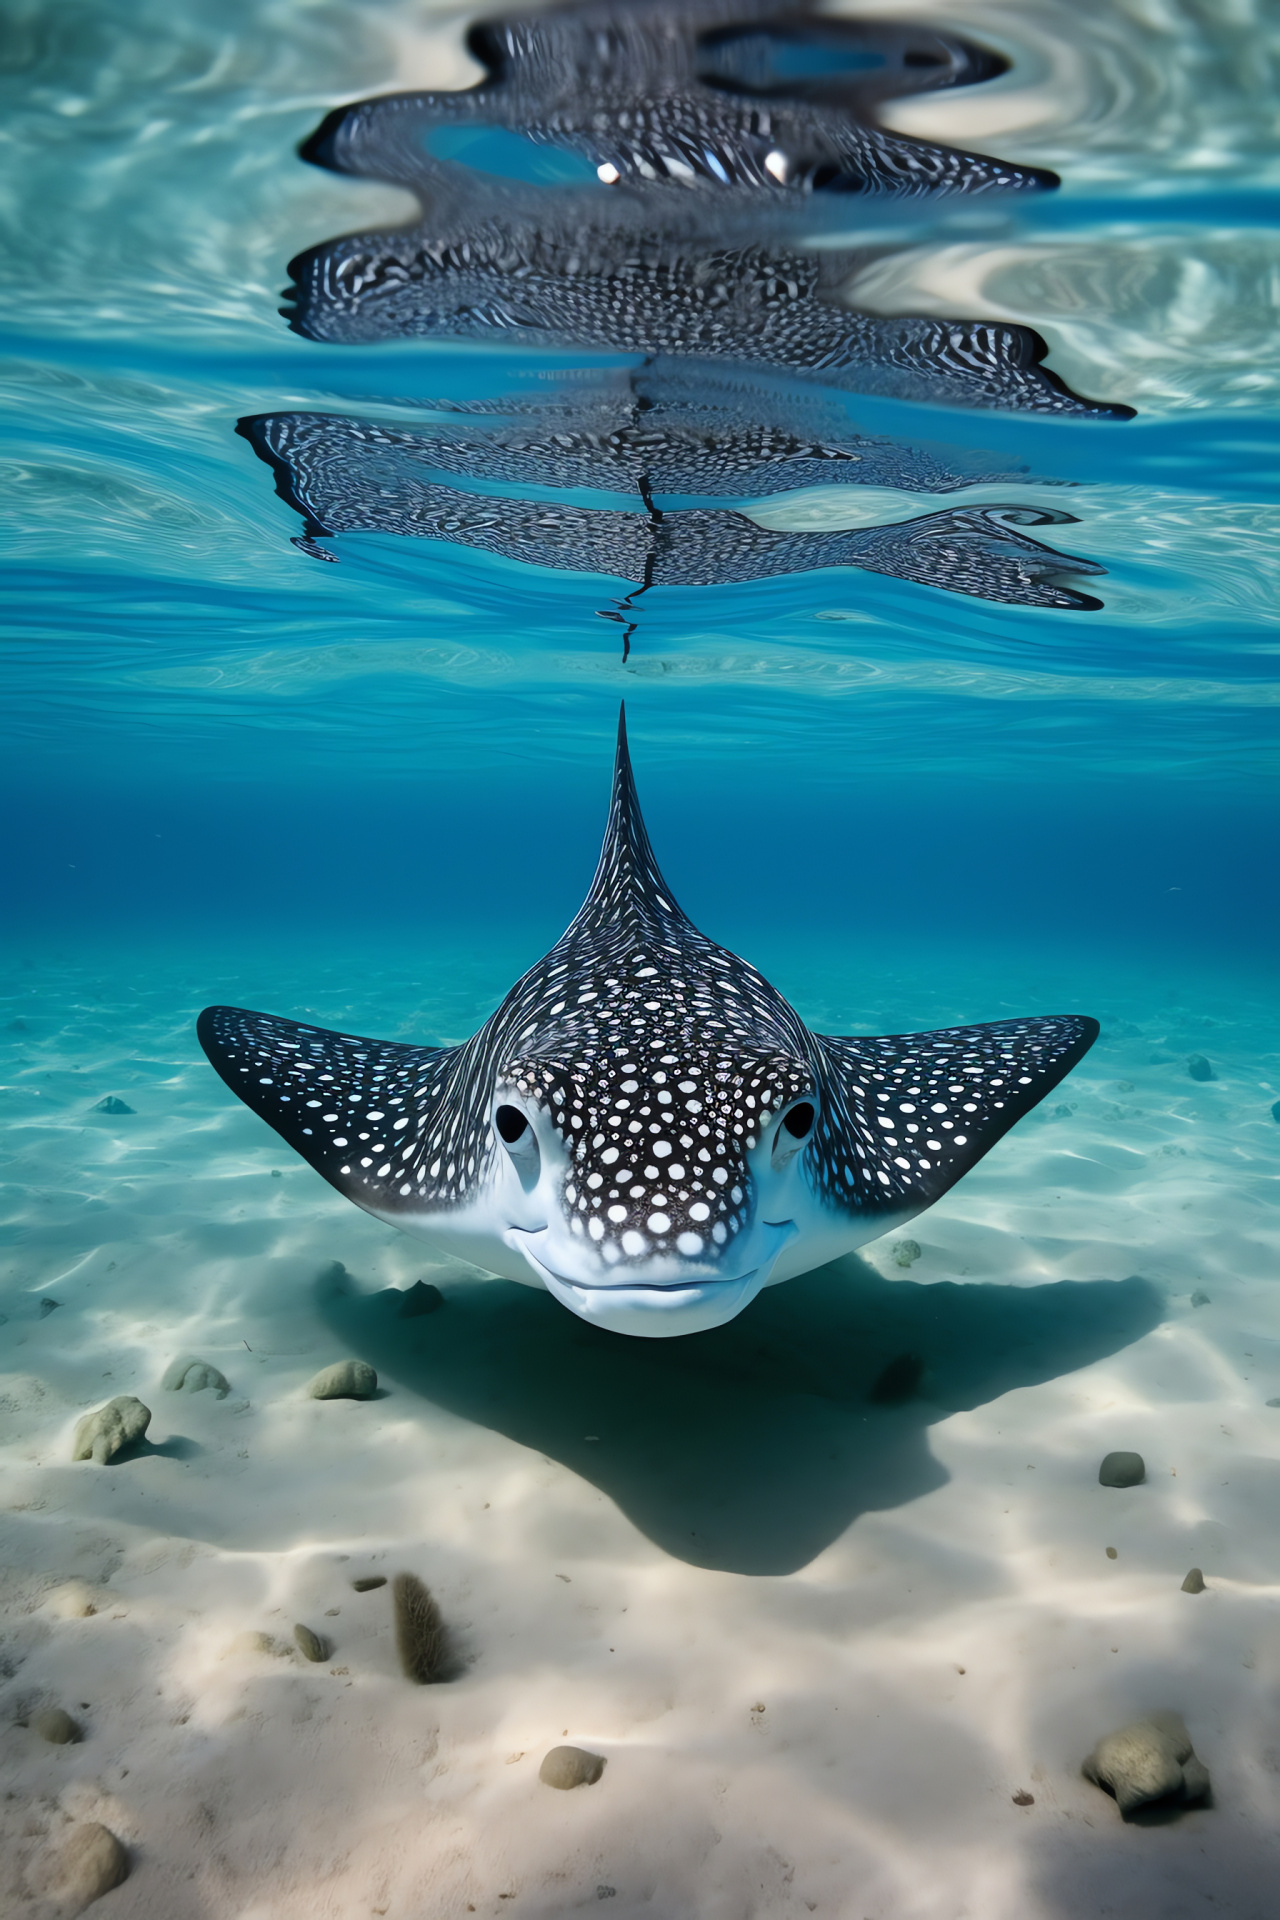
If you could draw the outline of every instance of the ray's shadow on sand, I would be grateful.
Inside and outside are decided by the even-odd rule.
[[[605,1332],[579,1321],[545,1294],[504,1281],[446,1284],[444,1307],[420,1319],[401,1318],[398,1290],[360,1296],[317,1282],[321,1314],[352,1351],[371,1362],[389,1382],[559,1461],[605,1493],[656,1545],[689,1564],[753,1575],[785,1575],[807,1564],[864,1512],[903,1505],[944,1483],[948,1475],[930,1451],[925,1430],[948,1415],[1086,1366],[1144,1336],[1165,1316],[1161,1293],[1145,1279],[1054,1283],[1039,1288],[888,1280],[852,1255],[762,1294],[745,1313],[722,1329],[676,1339],[642,1340]]]

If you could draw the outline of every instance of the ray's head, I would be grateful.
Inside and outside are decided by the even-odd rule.
[[[659,871],[642,821],[621,722],[612,802],[602,855],[587,900],[562,940],[515,991],[519,1025],[496,1073],[491,1116],[498,1176],[513,1207],[512,1241],[555,1296],[585,1318],[629,1332],[661,1334],[696,1330],[731,1317],[766,1281],[778,1253],[794,1231],[787,1206],[816,1123],[820,1096],[809,1039],[794,1013],[753,968],[705,938],[683,915]]]

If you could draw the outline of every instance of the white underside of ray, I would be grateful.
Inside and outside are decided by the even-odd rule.
[[[613,1331],[643,1337],[669,1337],[710,1330],[737,1316],[763,1289],[794,1279],[905,1225],[921,1208],[859,1218],[823,1207],[809,1191],[784,1222],[757,1220],[735,1245],[732,1267],[703,1265],[687,1260],[655,1262],[642,1274],[630,1269],[615,1279],[584,1260],[559,1219],[552,1215],[542,1224],[520,1225],[502,1204],[500,1180],[462,1209],[391,1213],[370,1205],[367,1210],[385,1223],[431,1245],[438,1252],[505,1279],[545,1291],[580,1318]]]

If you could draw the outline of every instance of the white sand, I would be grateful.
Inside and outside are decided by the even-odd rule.
[[[834,956],[786,985],[815,1022],[926,1025],[1079,1001],[1109,1015],[1109,1034],[1064,1089],[913,1230],[923,1257],[903,1271],[888,1246],[767,1295],[722,1338],[649,1344],[592,1333],[543,1297],[443,1267],[336,1198],[223,1089],[195,1054],[190,1017],[209,989],[369,1031],[456,1037],[482,1012],[491,983],[450,956],[417,970],[448,985],[427,1001],[402,969],[352,971],[345,994],[262,965],[252,987],[206,959],[130,954],[99,970],[51,958],[5,972],[7,1138],[0,1268],[4,1611],[0,1827],[9,1914],[39,1913],[16,1889],[68,1817],[102,1819],[133,1849],[132,1877],[95,1909],[106,1920],[298,1920],[594,1912],[675,1920],[823,1914],[847,1920],[1273,1914],[1280,1857],[1280,1407],[1280,1314],[1274,1209],[1280,1058],[1245,985],[1205,978],[1168,993],[1139,966],[1103,1000],[1029,971],[994,1003],[971,979],[940,997],[919,979],[865,980],[853,1005]],[[1162,1826],[1127,1825],[1078,1767],[1097,1736],[1158,1706],[1183,1711],[1217,1802]],[[387,1589],[357,1596],[353,1576],[416,1571],[439,1596],[465,1668],[452,1684],[419,1689],[398,1674]],[[151,1451],[108,1468],[69,1460],[75,1418],[120,1392],[152,1407]],[[309,1402],[301,1391],[314,1370],[349,1353],[374,1360],[386,1393],[370,1404]],[[538,1784],[541,1754],[566,1738],[608,1756],[601,1783],[563,1795]],[[165,1364],[186,1351],[222,1367],[234,1389],[226,1401],[160,1391]],[[333,1639],[328,1664],[228,1648],[253,1629],[288,1643],[296,1620]],[[926,1360],[921,1398],[884,1408],[866,1397],[882,1366],[904,1350]],[[449,1304],[413,1322],[371,1295],[422,1277],[440,1282]],[[54,1748],[14,1722],[57,1703],[84,1722],[83,1744]],[[1146,1455],[1148,1483],[1127,1492],[1097,1486],[1100,1456],[1122,1446]],[[95,1590],[96,1613],[68,1618],[56,1590],[75,1579]],[[1220,1077],[1201,1087],[1185,1074],[1187,1052],[1207,1052]],[[120,1119],[87,1112],[109,1092],[138,1110]],[[336,1259],[350,1274],[344,1296],[316,1278]],[[1196,1563],[1209,1591],[1179,1591]]]

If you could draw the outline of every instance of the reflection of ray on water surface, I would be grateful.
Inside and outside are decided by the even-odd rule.
[[[279,490],[308,520],[303,550],[333,560],[318,540],[351,528],[430,535],[553,566],[619,574],[638,588],[602,615],[625,626],[622,657],[628,659],[640,595],[661,584],[721,584],[842,562],[1000,601],[1083,610],[1100,603],[1050,582],[1054,571],[1099,571],[1016,535],[1012,528],[1064,517],[1009,504],[1002,524],[955,515],[832,544],[763,534],[730,515],[667,514],[655,502],[663,492],[761,494],[818,480],[820,465],[866,466],[860,478],[939,491],[962,481],[922,448],[894,448],[859,437],[833,404],[750,394],[750,367],[901,399],[1071,417],[1126,418],[1130,408],[1082,401],[1043,365],[1046,344],[1031,328],[856,313],[840,293],[862,255],[848,246],[814,248],[786,216],[798,207],[865,206],[863,244],[876,250],[877,210],[902,197],[932,201],[1055,185],[1054,176],[880,132],[872,114],[886,95],[986,82],[1007,63],[945,37],[734,0],[674,8],[658,0],[620,10],[605,0],[580,0],[525,19],[481,24],[468,43],[490,75],[471,90],[380,97],[331,114],[301,151],[321,167],[407,186],[419,199],[422,223],[398,232],[354,234],[301,253],[291,265],[289,324],[310,340],[347,345],[395,340],[491,342],[666,356],[666,372],[634,375],[630,418],[602,421],[600,392],[539,435],[499,426],[468,435],[437,422],[429,432],[336,415],[258,415],[239,427],[276,470]],[[431,466],[479,480],[638,493],[644,511],[627,522],[600,509],[462,500],[432,478]],[[743,364],[729,408],[711,409],[680,357]],[[548,165],[558,155],[591,163],[592,184]]]

